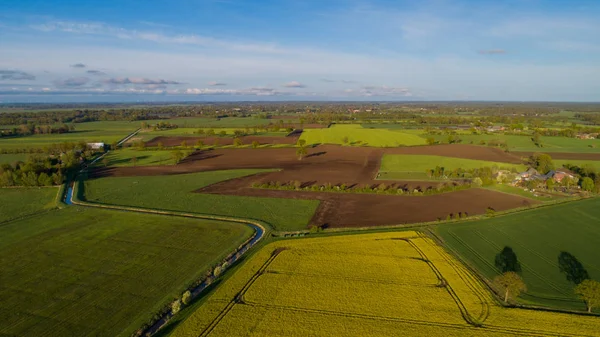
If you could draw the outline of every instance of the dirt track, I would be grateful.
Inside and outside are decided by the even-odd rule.
[[[254,168],[278,168],[282,170],[221,182],[195,192],[229,195],[307,199],[322,200],[311,222],[318,225],[327,224],[331,226],[370,226],[428,221],[444,218],[450,213],[467,212],[471,215],[484,213],[488,207],[503,210],[522,206],[535,201],[516,196],[485,190],[475,189],[429,196],[397,196],[387,195],[268,190],[251,188],[252,183],[275,181],[286,182],[297,180],[305,184],[321,184],[374,185],[382,183],[410,188],[434,186],[439,182],[404,182],[375,180],[383,153],[432,154],[474,159],[491,160],[519,163],[518,157],[491,148],[463,145],[429,146],[389,149],[324,145],[309,149],[308,157],[301,160],[296,159],[295,148],[232,149],[221,149],[196,152],[176,166],[160,166],[103,168],[93,171],[92,176],[131,176],[176,174],[229,169]]]

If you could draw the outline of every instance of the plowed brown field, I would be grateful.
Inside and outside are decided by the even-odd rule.
[[[203,193],[248,196],[322,200],[320,205],[311,222],[316,225],[341,226],[373,226],[431,221],[446,217],[449,213],[466,212],[471,215],[484,213],[488,207],[503,210],[536,203],[532,200],[517,196],[480,189],[473,189],[428,196],[410,196],[270,190],[251,188],[252,183],[275,181],[286,182],[296,180],[306,185],[331,183],[352,186],[358,184],[376,185],[382,183],[410,188],[425,187],[439,184],[435,182],[404,182],[375,180],[383,153],[432,154],[472,159],[492,160],[513,163],[520,162],[517,157],[492,148],[465,145],[429,146],[389,149],[324,145],[308,149],[308,156],[299,161],[293,148],[231,149],[221,149],[196,152],[177,165],[173,166],[122,167],[97,169],[91,174],[97,177],[106,176],[130,176],[176,174],[229,169],[254,168],[277,168],[281,171],[265,173],[218,183],[195,192]]]

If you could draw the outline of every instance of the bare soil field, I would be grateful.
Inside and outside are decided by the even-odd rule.
[[[180,146],[183,141],[186,141],[188,146],[194,146],[199,139],[206,145],[213,145],[217,140],[219,145],[233,145],[234,137],[190,137],[180,136],[182,137],[174,136],[160,136],[154,138],[146,143],[146,146],[151,147],[156,147],[160,141],[165,147]],[[257,140],[261,145],[268,144],[296,144],[299,137],[299,135],[294,137],[261,136],[245,136],[239,137],[244,145],[248,145]]]
[[[552,152],[548,153],[553,159],[572,160],[593,160],[600,161],[600,148],[598,153],[579,153],[557,152]],[[531,156],[535,152],[511,152],[514,154],[519,156],[526,157]],[[538,152],[543,153],[543,150]]]
[[[442,194],[422,196],[406,196],[326,192],[291,191],[250,188],[251,183],[257,180],[270,180],[267,173],[223,182],[206,187],[194,192],[202,193],[264,197],[320,200],[321,202],[310,223],[312,225],[331,227],[360,227],[416,223],[445,219],[448,215],[462,212],[470,215],[483,214],[489,206],[498,211],[533,205],[538,202],[524,198],[483,189],[472,189]],[[397,186],[407,186],[400,182]]]
[[[420,146],[393,148],[384,149],[387,154],[427,155],[434,155],[459,158],[467,159],[491,161],[518,164],[522,163],[521,154],[515,153],[508,153],[498,148],[463,144],[444,144],[442,145]]]
[[[350,226],[371,226],[433,221],[439,218],[445,219],[450,213],[465,212],[471,215],[484,213],[489,206],[499,211],[533,204],[537,201],[484,189],[473,189],[428,196],[408,196],[323,192],[271,190],[252,188],[252,183],[300,181],[305,185],[319,184],[376,185],[384,183],[388,186],[395,186],[407,188],[426,188],[439,182],[404,182],[375,180],[383,153],[432,154],[454,156],[461,158],[491,160],[509,162],[521,162],[518,158],[492,148],[465,145],[451,146],[428,146],[390,149],[323,145],[308,149],[308,155],[299,161],[293,148],[223,149],[197,151],[177,165],[171,166],[120,167],[99,168],[92,172],[92,177],[121,176],[165,175],[218,170],[252,168],[276,168],[281,170],[221,182],[204,188],[195,192],[213,194],[321,200],[321,203],[310,224],[335,227]]]

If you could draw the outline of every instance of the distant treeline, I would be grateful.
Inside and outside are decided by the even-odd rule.
[[[75,130],[75,126],[73,124],[67,125],[68,124],[63,124],[59,126],[45,125],[37,125],[31,122],[20,125],[19,127],[15,127],[8,129],[0,130],[0,137],[26,136],[36,134],[61,134],[71,132]]]
[[[529,123],[533,120],[543,119],[551,122],[556,121],[569,122],[569,116],[557,114],[562,111],[571,111],[575,113],[576,118],[595,124],[600,123],[598,115],[589,112],[600,112],[600,104],[582,103],[527,103],[507,102],[503,103],[459,102],[287,102],[258,103],[240,102],[238,103],[198,103],[129,105],[125,104],[79,104],[75,105],[67,104],[50,105],[20,104],[0,105],[0,125],[19,125],[31,122],[40,125],[50,125],[64,123],[76,123],[98,121],[166,119],[180,117],[247,117],[268,118],[272,115],[295,115],[303,117],[306,123],[327,123],[348,121],[373,122],[385,120],[390,121],[403,120],[421,125],[446,124],[454,125],[470,123],[477,120],[488,123]]]

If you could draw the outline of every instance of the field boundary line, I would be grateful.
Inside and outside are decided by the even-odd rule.
[[[204,330],[200,333],[200,337],[204,336],[208,336],[218,325],[223,319],[233,308],[236,304],[241,303],[245,303],[244,296],[245,294],[250,288],[254,283],[265,271],[280,253],[286,249],[282,248],[276,248],[271,254],[271,255],[263,264],[252,276],[244,285],[240,291],[236,294],[234,298],[227,303],[227,304]]]
[[[477,284],[473,284],[473,282],[477,283],[477,279],[476,279],[462,268],[461,266],[456,264],[456,261],[452,260],[443,249],[435,244],[431,239],[422,234],[421,235],[421,240],[426,244],[433,248],[440,256],[440,257],[446,261],[451,268],[455,271],[457,275],[465,284],[475,295],[479,299],[481,306],[481,313],[477,319],[482,325],[489,316],[490,312],[490,305],[487,300],[489,295],[487,297],[485,293],[483,293]]]
[[[430,267],[439,279],[441,286],[442,284],[457,305],[462,316],[466,323],[476,327],[480,327],[483,325],[478,322],[471,316],[466,307],[440,271],[437,268],[433,263],[421,249],[411,240],[407,240],[416,251],[422,256],[424,260]]]

